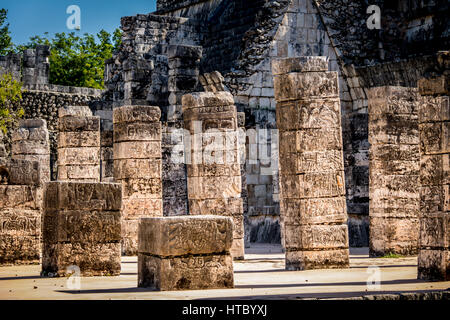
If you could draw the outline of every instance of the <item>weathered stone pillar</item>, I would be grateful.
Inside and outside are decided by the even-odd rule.
[[[161,146],[161,125],[160,121],[161,113],[159,107],[145,106],[125,106],[114,109],[113,121],[114,125],[114,177],[117,182],[121,182],[123,187],[123,203],[122,212],[123,216],[122,227],[122,253],[126,255],[137,255],[138,222],[140,217],[157,217],[163,215],[162,200],[162,183],[161,179],[162,171]]]
[[[58,181],[100,182],[100,171],[100,117],[96,116],[92,116],[92,111],[86,106],[70,106],[59,109],[59,125],[58,148]]]
[[[235,225],[233,237],[234,239],[231,251],[234,259],[244,259],[244,241],[243,204],[241,196],[241,174],[237,119],[237,113],[232,94],[225,92],[189,93],[183,97],[183,112],[185,128],[190,134],[190,141],[185,141],[187,162],[189,209],[190,215],[220,215],[232,217]]]
[[[19,123],[19,127],[12,135],[12,159],[22,160],[37,161],[39,162],[40,173],[39,174],[41,180],[40,183],[42,185],[46,182],[50,181],[50,147],[49,134],[46,121],[42,119],[31,119],[27,120],[21,120]]]
[[[168,100],[169,104],[167,108],[163,108],[163,143],[162,147],[163,157],[163,197],[164,215],[169,216],[188,215],[188,209],[187,180],[186,171],[186,165],[184,159],[184,149],[179,147],[183,145],[184,131],[182,112],[182,96],[187,93],[194,92],[198,82],[200,59],[202,56],[202,48],[197,46],[172,45],[168,47],[168,91],[169,95]]]
[[[420,104],[419,113],[420,149],[420,239],[418,262],[418,278],[425,280],[450,281],[450,256],[449,252],[450,242],[450,160],[450,113],[449,80],[447,75],[432,79],[423,79],[419,81],[419,90],[423,96]]]
[[[51,182],[46,184],[44,195],[43,240],[42,276],[64,276],[72,274],[74,270],[67,267],[74,266],[80,268],[81,276],[113,276],[120,274],[121,266],[120,244],[121,234],[121,185],[112,183],[65,182]]]
[[[250,223],[248,215],[248,195],[246,177],[246,142],[245,117],[245,112],[238,112],[237,115],[239,131],[239,137],[238,135],[239,143],[240,161],[241,183],[242,183],[241,196],[243,204],[244,222],[244,244],[245,248],[250,248],[250,234],[251,232],[250,227]]]
[[[341,115],[337,72],[328,72],[328,61],[326,57],[299,57],[273,61],[272,66],[277,104],[277,124],[280,134],[280,150],[279,155],[281,198],[281,213],[283,217],[287,270],[299,270],[329,268],[347,268],[349,264],[348,237],[343,158],[343,152],[341,128]]]
[[[370,256],[375,257],[389,254],[412,255],[417,254],[419,233],[419,165],[418,96],[417,89],[412,88],[387,86],[368,89],[369,137],[370,148],[369,155],[369,178]]]
[[[40,243],[41,235],[41,212],[42,198],[39,194],[41,193],[40,163],[38,161],[18,160],[12,160],[0,159],[0,176],[1,180],[0,187],[0,264],[8,264],[35,263],[39,262],[41,247]]]
[[[233,240],[233,226],[232,221],[229,217],[206,216],[186,216],[184,217],[147,218],[141,219],[139,227],[138,285],[140,287],[147,287],[161,291],[234,288],[233,263],[230,251]]]

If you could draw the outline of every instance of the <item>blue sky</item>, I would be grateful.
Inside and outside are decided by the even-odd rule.
[[[81,30],[76,32],[81,34],[86,33],[98,33],[102,28],[109,32],[120,26],[120,18],[123,16],[128,16],[140,13],[149,13],[156,10],[156,0],[45,0],[1,0],[0,7],[8,10],[8,21],[10,25],[11,35],[15,44],[20,44],[27,43],[30,37],[36,35],[43,35],[45,31],[52,35],[58,32],[74,32],[66,27],[66,22],[70,15],[65,12],[70,5],[78,5],[81,10]]]

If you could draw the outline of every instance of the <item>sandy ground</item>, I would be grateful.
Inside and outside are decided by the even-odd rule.
[[[342,298],[387,293],[427,292],[450,288],[450,282],[426,282],[417,280],[417,257],[390,259],[369,259],[367,248],[351,249],[351,264],[350,269],[298,271],[284,271],[284,255],[278,245],[257,245],[247,249],[245,261],[235,262],[234,266],[235,276],[235,289],[168,292],[158,292],[137,288],[137,257],[122,257],[122,274],[117,277],[103,277],[81,278],[79,290],[72,290],[67,278],[40,278],[40,265],[0,267],[0,299],[51,300],[71,300],[75,299],[98,300],[162,299],[166,300],[177,299],[292,299],[315,298]],[[379,279],[379,286],[370,281]]]

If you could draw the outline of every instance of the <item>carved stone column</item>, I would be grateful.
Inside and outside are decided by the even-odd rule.
[[[279,160],[281,193],[281,214],[283,218],[286,256],[286,270],[300,270],[330,268],[344,268],[349,266],[348,234],[346,206],[340,102],[339,98],[338,77],[337,72],[328,72],[328,60],[324,57],[301,57],[276,60],[272,64],[277,105],[277,124],[280,134]]]
[[[121,182],[123,187],[122,194],[123,201],[122,212],[122,253],[126,255],[137,255],[138,222],[140,217],[157,217],[163,215],[162,198],[162,184],[161,135],[160,108],[150,106],[125,106],[114,109],[113,121],[114,125],[114,177],[116,182]]]

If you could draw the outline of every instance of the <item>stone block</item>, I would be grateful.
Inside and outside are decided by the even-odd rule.
[[[285,223],[284,232],[287,251],[301,248],[301,250],[318,250],[341,249],[348,249],[348,229],[346,224],[338,225],[291,225]]]
[[[114,175],[115,179],[120,180],[132,178],[139,179],[161,179],[162,171],[162,160],[154,158],[152,159],[146,158],[148,159],[126,159],[114,160]]]
[[[327,151],[310,151],[291,153],[286,153],[279,165],[283,175],[291,175],[313,173],[321,173],[341,171],[344,171],[343,155],[341,150],[329,150]]]
[[[114,124],[122,123],[151,122],[159,122],[161,115],[161,111],[159,107],[149,106],[125,106],[118,108],[114,109],[113,120]]]
[[[41,214],[39,210],[22,209],[12,208],[4,208],[2,205],[0,212],[0,264],[11,264],[34,263],[39,262],[41,247]]]
[[[92,165],[94,166],[100,164],[100,149],[98,146],[96,147],[69,148],[66,147],[64,148],[58,148],[58,163],[61,165],[81,165],[79,166],[85,165],[87,166]]]
[[[125,179],[122,179],[122,192],[123,198],[128,200],[135,199],[161,199],[162,195],[162,182],[160,178],[129,178]]]
[[[274,77],[274,83],[275,95],[278,102],[299,100],[315,98],[337,98],[339,95],[339,82],[337,72],[329,71],[325,72],[297,73],[284,74]]]
[[[349,267],[349,249],[338,249],[334,250],[310,251],[286,251],[286,270],[293,271],[305,270],[318,269],[340,269]]]
[[[64,106],[66,107],[59,108],[58,111],[58,117],[61,118],[69,116],[78,117],[92,117],[93,115],[91,109],[87,106]]]
[[[28,185],[0,185],[0,208],[5,209],[5,208],[20,209],[39,209],[41,206],[41,199],[39,199],[39,193],[36,188]]]
[[[230,216],[237,215],[239,216],[243,214],[243,200],[240,198],[218,198],[214,199],[189,199],[189,205],[190,213],[193,215],[215,215]]]
[[[117,211],[121,209],[122,200],[121,191],[121,185],[116,183],[88,183],[56,182],[51,182],[46,185],[46,189],[44,193],[44,205],[46,209],[59,210],[88,210],[111,211]]]
[[[60,243],[52,244],[44,242],[43,246],[42,267],[41,275],[49,277],[68,277],[73,274],[73,269],[68,267],[74,266],[79,267],[81,272],[81,277],[108,276],[119,276],[121,271],[121,266],[120,261],[121,257],[120,250],[120,243],[85,243],[81,242],[71,243]]]
[[[214,93],[210,92],[203,92],[199,93],[193,93],[184,95],[182,99],[183,109],[183,114],[186,110],[194,108],[201,108],[203,109],[196,112],[199,114],[205,113],[209,110],[215,110],[215,112],[225,112],[231,109],[226,107],[234,105],[234,100],[232,95],[228,92],[218,92]]]
[[[7,180],[8,184],[13,185],[28,185],[39,186],[41,183],[41,178],[40,176],[41,172],[40,167],[38,161],[33,161],[13,159],[8,160],[8,161],[0,159],[0,170]]]
[[[238,164],[223,165],[219,164],[195,164],[189,165],[188,163],[187,168],[187,177],[227,177],[240,176],[240,165]]]
[[[161,291],[192,290],[234,288],[233,262],[231,255],[213,255],[201,256],[181,257],[163,258],[155,256],[150,256],[139,253],[138,260],[138,286]]]
[[[449,230],[450,226],[450,215],[443,213],[434,213],[433,215],[421,217],[420,222],[420,247],[424,248],[444,250],[450,246],[450,234]]]
[[[123,142],[115,143],[113,152],[115,160],[136,159],[162,158],[161,147],[161,141],[144,141],[134,142],[130,141],[128,142]]]
[[[420,102],[421,108],[420,106],[418,116],[419,114],[420,123],[433,122],[440,121],[438,122],[445,121],[450,121],[450,96],[431,97],[427,96],[425,97],[421,97]]]
[[[372,257],[383,256],[387,254],[392,253],[403,255],[414,255],[418,253],[419,235],[420,226],[418,217],[406,219],[404,218],[378,217],[374,217],[370,216],[370,256]]]
[[[418,84],[419,90],[421,95],[437,95],[441,94],[444,95],[448,95],[450,90],[449,80],[448,76],[442,75],[441,76],[433,78],[423,78],[419,80],[418,79]]]
[[[58,180],[63,181],[77,181],[94,182],[98,182],[100,178],[100,165],[89,165],[66,165],[62,166],[58,166]]]
[[[68,132],[89,131],[100,131],[100,117],[82,117],[68,116],[60,119],[59,122],[59,130],[62,132]]]
[[[420,249],[418,257],[418,279],[430,281],[450,281],[450,259],[449,250],[442,250],[424,249]]]
[[[43,220],[44,227],[43,230],[43,236],[46,240],[46,243],[57,243],[61,242],[70,243],[90,243],[119,242],[121,239],[121,216],[120,211],[102,211],[80,210],[61,211],[55,210],[46,210]]]
[[[327,71],[329,62],[327,57],[313,57],[303,56],[305,57],[286,58],[280,59],[276,59],[272,61],[272,72],[273,76],[285,74],[293,72],[320,72]]]
[[[328,173],[311,173],[300,175],[281,175],[281,179],[280,183],[281,187],[282,197],[287,198],[301,199],[306,198],[337,197],[345,196],[345,186],[344,173],[342,172]]]
[[[95,131],[82,131],[78,132],[60,132],[58,136],[58,146],[64,148],[78,148],[85,147],[100,146],[100,134]]]
[[[302,199],[282,199],[280,203],[284,216],[284,223],[288,225],[298,225],[321,224],[334,224],[345,223],[347,218],[346,215],[346,200],[343,196],[339,198]]]
[[[162,257],[192,255],[208,254],[229,252],[233,238],[233,221],[229,218],[209,215],[204,216],[167,217],[161,218],[144,218],[140,219],[138,244],[139,243],[139,253],[147,253]]]
[[[154,123],[143,123],[140,122],[136,123],[121,123],[115,124],[114,129],[114,143],[124,142],[131,141],[155,141],[157,142],[161,140],[161,123],[156,122]]]
[[[288,103],[278,103],[276,113],[278,129],[282,131],[287,131],[303,129],[310,129],[333,128],[340,129],[341,125],[340,108],[340,102],[338,98],[333,99],[319,100],[313,99],[292,101]]]
[[[139,198],[135,197],[129,198],[125,198],[122,200],[123,204],[122,210],[124,219],[129,219],[127,218],[135,219],[146,216],[150,217],[159,216],[163,216],[163,201],[156,195],[154,199],[147,195],[145,198]]]
[[[234,177],[221,177],[219,184],[216,177],[190,177],[188,185],[188,194],[190,195],[190,199],[200,199],[198,200],[220,198],[235,197],[240,195],[242,188],[240,175]]]

